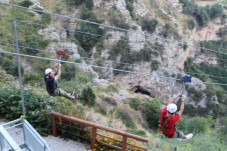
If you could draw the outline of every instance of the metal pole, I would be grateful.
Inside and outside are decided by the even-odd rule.
[[[18,39],[16,25],[16,21],[13,21],[13,28],[14,36],[15,44],[15,48],[17,52],[18,53],[16,57],[17,58],[18,70],[19,78],[20,88],[20,92],[22,103],[22,112],[25,117],[26,115],[24,101],[23,89],[22,80],[21,71],[20,58],[18,54],[19,54],[20,54],[18,43]]]

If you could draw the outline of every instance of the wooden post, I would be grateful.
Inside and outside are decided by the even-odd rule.
[[[96,127],[92,127],[92,131],[91,144],[91,148],[92,150],[95,149],[96,139]]]
[[[57,136],[56,124],[56,120],[54,115],[51,115],[52,127],[52,132],[53,136],[57,137],[55,136]]]
[[[123,136],[122,147],[122,151],[126,151],[126,148],[127,138],[124,134]]]

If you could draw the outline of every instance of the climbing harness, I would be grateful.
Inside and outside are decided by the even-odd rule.
[[[168,117],[167,118],[165,113],[163,116],[163,120],[161,124],[161,128],[163,132],[164,130],[164,135],[168,137],[172,137],[168,134],[168,128],[167,127],[171,120],[172,120],[172,115],[171,117],[166,123],[166,120]]]

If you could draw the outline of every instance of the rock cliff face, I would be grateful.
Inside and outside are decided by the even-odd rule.
[[[161,64],[157,70],[150,69],[150,62],[143,62],[137,65],[133,65],[133,73],[121,75],[114,75],[112,70],[103,69],[108,80],[116,83],[125,89],[129,90],[136,86],[140,86],[144,89],[149,92],[151,96],[155,96],[161,99],[166,100],[172,95],[182,90],[182,84],[176,81],[178,73],[179,74],[183,75],[184,63],[188,57],[194,57],[194,63],[206,62],[212,64],[216,64],[217,60],[215,56],[211,54],[205,55],[197,55],[198,51],[198,45],[199,41],[208,40],[218,40],[216,34],[222,25],[217,21],[213,23],[209,23],[207,27],[200,29],[186,30],[182,23],[176,17],[181,14],[182,6],[176,1],[169,0],[167,1],[155,1],[156,4],[159,3],[157,10],[152,10],[147,4],[147,0],[134,0],[133,6],[134,8],[134,12],[137,17],[145,17],[154,18],[159,16],[158,12],[168,18],[167,22],[171,22],[175,25],[175,29],[178,35],[177,39],[172,36],[168,38],[164,38],[161,34],[165,23],[162,19],[159,25],[154,33],[144,32],[138,22],[138,21],[132,18],[126,6],[126,0],[93,0],[94,9],[102,9],[105,15],[107,10],[114,6],[121,12],[126,19],[125,22],[136,28],[130,29],[126,32],[117,30],[108,30],[106,35],[112,35],[108,39],[104,41],[104,49],[102,50],[101,57],[108,60],[108,54],[110,46],[118,41],[123,36],[127,36],[129,40],[130,51],[135,52],[139,52],[146,44],[151,45],[158,44],[162,46],[162,49],[159,56],[156,58]],[[80,58],[77,45],[71,42],[67,42],[66,30],[62,27],[62,23],[51,25],[46,28],[39,31],[39,34],[43,36],[46,39],[53,41],[48,47],[48,50],[53,51],[55,48],[62,47],[66,48],[73,53],[75,58]],[[105,67],[110,68],[114,67],[110,60],[105,62]],[[69,19],[69,28],[75,29],[74,21]],[[206,87],[205,85],[201,84],[192,85],[197,88]],[[188,48],[183,50],[183,45],[186,41]],[[76,16],[77,10],[76,10],[69,15],[72,16]],[[36,1],[35,5],[39,5],[38,1]],[[97,84],[97,81],[102,82],[102,80],[95,80]],[[92,52],[95,52],[96,48],[94,48]],[[196,81],[200,81],[199,79],[195,79]],[[169,9],[165,9],[166,6]],[[90,67],[90,70],[94,71]],[[95,77],[99,79],[99,76]],[[156,12],[156,14],[152,13]]]

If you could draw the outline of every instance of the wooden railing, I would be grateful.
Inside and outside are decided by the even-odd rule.
[[[62,126],[62,122],[63,120],[65,121],[74,123],[79,124],[85,127],[91,127],[91,130],[89,131],[85,131],[90,133],[90,138],[87,138],[90,140],[91,144],[91,148],[92,150],[95,149],[96,142],[102,145],[107,146],[114,149],[124,151],[128,151],[127,146],[131,146],[132,147],[136,149],[134,150],[144,151],[142,150],[147,151],[147,149],[141,146],[135,145],[137,144],[132,144],[128,143],[127,139],[132,139],[141,142],[148,142],[148,139],[143,137],[128,133],[127,132],[111,128],[101,125],[91,122],[82,120],[77,118],[67,116],[60,113],[54,112],[51,113],[52,127],[52,132],[53,136],[57,136],[57,132],[60,127]],[[97,138],[97,136],[112,140],[119,142],[120,142],[121,146],[120,147],[115,145],[110,145],[107,143],[102,141],[98,141]],[[98,130],[102,130],[108,132],[122,136],[122,140],[121,140],[107,136],[98,133]],[[60,125],[57,130],[57,124],[58,124],[57,120],[61,121],[60,124]],[[64,126],[72,127],[69,124],[64,124]],[[86,130],[81,130],[84,131]]]

